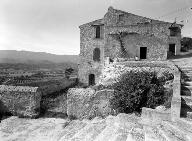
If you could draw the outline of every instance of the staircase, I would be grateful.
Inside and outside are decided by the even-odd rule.
[[[181,103],[182,101],[181,106],[181,117],[185,117],[190,118],[192,119],[192,58],[187,58],[189,59],[185,58],[187,59],[178,59],[172,60],[175,65],[180,69],[181,73]]]
[[[28,119],[23,119],[16,117],[11,117],[4,120],[0,123],[0,141],[11,141],[15,140],[22,141],[75,141],[192,141],[192,120],[185,118],[180,118],[173,122],[169,121],[163,121],[159,124],[153,124],[145,122],[145,120],[133,114],[125,114],[121,113],[116,116],[109,116],[104,119],[97,117],[91,120],[83,119],[85,120],[71,120],[52,118]]]
[[[157,125],[148,125],[142,122],[141,118],[138,117],[132,114],[133,115],[124,114],[120,114],[116,116],[109,116],[105,119],[102,119],[97,117],[92,120],[92,121],[87,120],[78,121],[78,125],[74,126],[79,128],[78,129],[74,128],[71,129],[70,124],[66,127],[70,129],[71,130],[66,130],[65,135],[64,135],[58,140],[61,141],[191,141],[192,139],[192,121],[188,121],[185,119],[180,119],[176,122],[163,121],[161,124]],[[75,123],[70,123],[73,124]]]

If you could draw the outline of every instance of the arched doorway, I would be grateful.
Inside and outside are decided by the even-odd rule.
[[[89,77],[89,85],[95,85],[95,75],[94,74],[90,74]]]

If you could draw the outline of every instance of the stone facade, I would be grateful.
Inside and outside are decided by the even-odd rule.
[[[19,86],[12,86],[4,85],[0,85],[0,114],[7,113],[7,112],[13,114],[11,115],[15,115],[23,117],[29,117],[34,118],[32,117],[37,117],[40,111],[40,108],[41,94],[38,90],[38,87]]]
[[[99,77],[107,57],[110,61],[114,61],[117,58],[124,58],[132,60],[136,58],[143,60],[166,60],[169,56],[170,51],[175,55],[180,54],[180,49],[181,29],[182,25],[155,20],[140,16],[139,16],[109,7],[107,12],[102,19],[97,20],[80,26],[80,59],[79,71],[78,75],[80,81],[88,85],[97,84],[99,81]],[[98,60],[93,60],[95,54],[95,49],[99,50]],[[122,55],[124,51],[127,54]]]

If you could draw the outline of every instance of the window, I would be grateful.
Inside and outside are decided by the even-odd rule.
[[[93,52],[93,60],[99,62],[100,60],[100,49],[99,48],[95,48]]]
[[[177,36],[180,32],[180,28],[176,27],[171,27],[169,28],[170,30],[170,36]]]
[[[123,21],[124,15],[122,14],[120,15],[119,16],[119,22]]]
[[[101,26],[96,26],[96,38],[101,38]]]

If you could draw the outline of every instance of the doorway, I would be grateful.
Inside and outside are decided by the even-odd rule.
[[[176,52],[175,45],[176,44],[169,44],[169,53],[170,51],[171,55],[175,55],[175,50]]]
[[[90,74],[89,77],[89,85],[95,85],[95,75],[94,74]]]
[[[147,59],[147,47],[140,47],[140,59]]]

